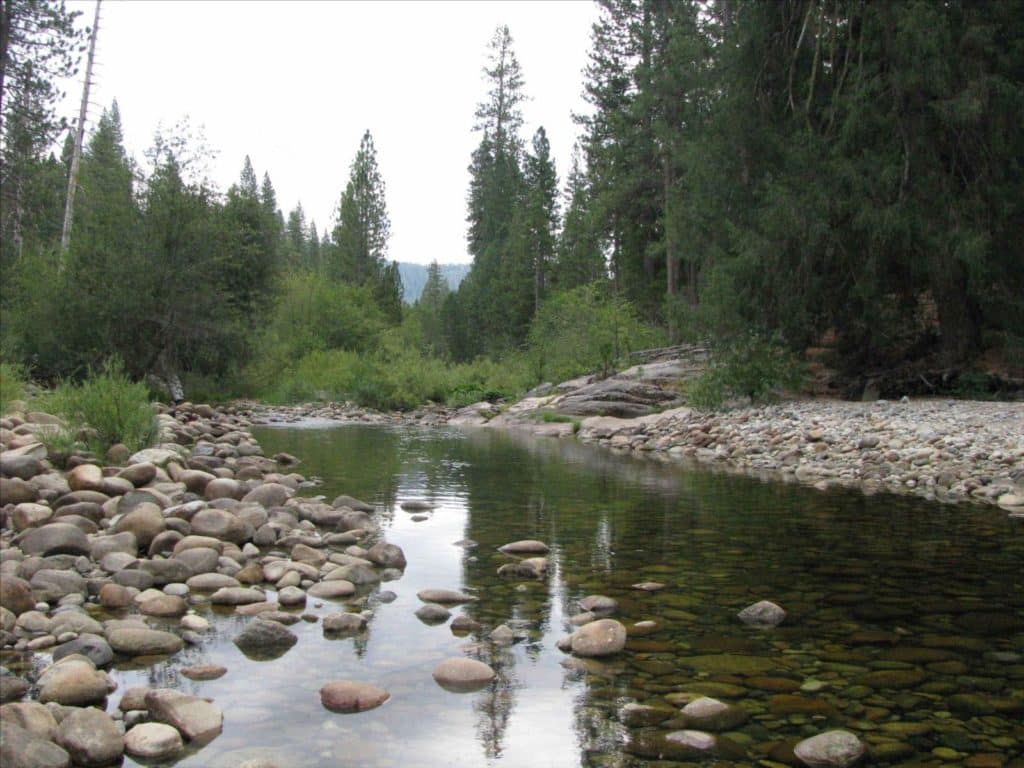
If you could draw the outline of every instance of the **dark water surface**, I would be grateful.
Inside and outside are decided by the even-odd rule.
[[[284,768],[312,766],[649,766],[655,763],[659,735],[676,726],[625,725],[619,710],[630,701],[676,710],[689,698],[708,694],[745,709],[751,717],[726,736],[742,756],[719,764],[776,766],[792,760],[793,741],[837,726],[852,730],[872,746],[874,762],[901,765],[1012,766],[1024,749],[1024,533],[999,510],[942,506],[906,498],[829,493],[639,460],[576,444],[491,431],[344,426],[316,429],[266,428],[255,430],[267,456],[283,450],[303,458],[300,472],[323,479],[322,495],[350,494],[374,504],[386,539],[404,548],[409,564],[402,579],[380,585],[398,594],[391,604],[367,601],[374,614],[364,635],[327,640],[319,624],[297,623],[298,644],[276,661],[249,661],[230,641],[248,619],[200,611],[216,623],[209,641],[149,670],[115,672],[121,685],[171,685],[212,698],[225,712],[224,734],[176,764],[180,766],[230,766],[260,756]],[[625,651],[608,661],[577,663],[555,648],[579,599],[594,592],[617,598],[621,622],[656,621],[655,633],[630,639]],[[437,663],[482,640],[502,622],[526,637],[507,649],[483,642],[474,653],[497,669],[498,679],[488,690],[468,694],[449,693],[430,676]],[[457,638],[446,625],[426,626],[413,615],[425,587],[467,589],[480,599],[459,609],[485,625],[478,637]],[[350,716],[322,709],[317,692],[326,681],[361,680],[387,688],[392,699],[376,710]],[[543,582],[504,580],[495,571],[510,559],[495,548],[523,537],[541,539],[551,546],[549,577]],[[748,629],[734,617],[738,610],[760,599],[771,599],[790,611],[785,625],[773,630]],[[222,663],[230,671],[219,680],[193,683],[176,670],[198,663]],[[397,502],[425,498],[437,506],[418,523]],[[669,585],[658,593],[636,591],[630,585],[649,580]],[[306,609],[326,616],[340,607],[310,602]],[[480,545],[466,550],[453,543],[468,537]]]

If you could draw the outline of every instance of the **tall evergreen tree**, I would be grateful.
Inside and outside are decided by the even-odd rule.
[[[351,165],[349,180],[342,195],[338,211],[338,222],[333,234],[336,261],[332,266],[336,275],[342,279],[362,286],[378,279],[385,265],[390,231],[390,222],[386,208],[385,185],[377,165],[376,152],[371,134],[368,130],[363,135],[358,152]]]
[[[564,194],[565,214],[561,235],[557,244],[556,259],[552,271],[552,275],[555,285],[560,288],[572,288],[594,282],[605,276],[605,267],[598,227],[591,219],[591,207],[590,192],[585,172],[581,165],[580,145],[575,144]]]

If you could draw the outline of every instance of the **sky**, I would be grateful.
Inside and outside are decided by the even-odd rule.
[[[490,40],[499,24],[508,24],[525,81],[524,138],[527,144],[538,126],[545,126],[563,183],[578,130],[570,115],[587,110],[581,94],[592,23],[598,18],[596,5],[586,0],[463,0],[459,2],[340,1],[202,0],[104,0],[102,7],[88,127],[94,125],[102,108],[118,100],[128,153],[141,163],[158,127],[169,129],[187,117],[192,129],[201,128],[207,145],[217,153],[208,167],[209,177],[222,192],[238,179],[246,154],[260,177],[268,172],[285,216],[300,200],[308,220],[315,220],[320,233],[333,227],[337,207],[364,130],[370,129],[385,185],[391,225],[389,258],[401,261],[455,263],[471,261],[464,242],[469,158],[480,137],[472,131],[476,104],[485,98],[487,86],[482,73]],[[92,24],[95,2],[71,0],[68,7],[82,11],[82,24]],[[64,112],[76,115],[81,85],[70,84]]]

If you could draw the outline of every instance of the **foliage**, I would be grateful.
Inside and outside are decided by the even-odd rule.
[[[805,376],[804,368],[798,359],[776,339],[768,339],[747,333],[716,349],[706,371],[689,385],[687,392],[689,402],[698,408],[718,409],[731,399],[744,398],[752,402],[759,402],[774,399],[779,389],[794,390],[801,385]]]
[[[5,414],[12,401],[23,400],[25,396],[25,386],[27,382],[26,373],[21,365],[14,363],[0,362],[0,414]]]
[[[656,346],[664,340],[658,330],[642,322],[629,304],[613,294],[606,285],[592,284],[559,293],[549,298],[542,308],[530,330],[527,352],[538,380],[562,381],[584,373],[595,372],[607,377],[631,350]]]
[[[90,376],[79,384],[65,382],[39,396],[37,401],[40,408],[63,418],[68,425],[70,435],[83,434],[90,449],[96,456],[103,456],[112,444],[123,443],[132,453],[153,444],[158,436],[158,427],[146,384],[130,380],[119,361],[113,360],[105,364],[101,371]]]

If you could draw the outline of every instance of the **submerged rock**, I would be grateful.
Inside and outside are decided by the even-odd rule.
[[[799,760],[811,768],[847,768],[857,762],[866,753],[865,745],[852,733],[842,730],[835,730],[825,732],[799,742],[794,748],[794,753]]]
[[[459,657],[454,657],[446,660],[436,667],[433,673],[433,678],[441,687],[453,692],[471,692],[486,687],[496,676],[494,670],[486,664],[477,660]]]
[[[779,626],[785,619],[787,614],[785,610],[773,602],[765,600],[749,606],[740,611],[737,615],[742,622],[750,626],[769,627]]]

